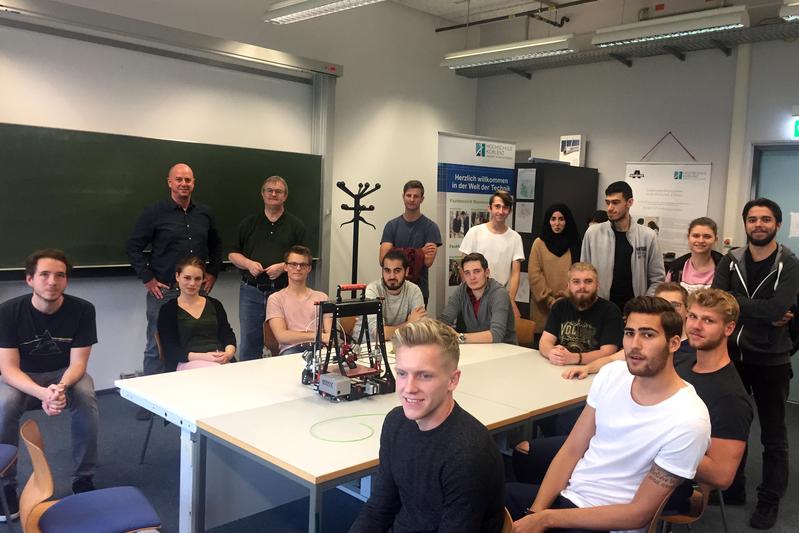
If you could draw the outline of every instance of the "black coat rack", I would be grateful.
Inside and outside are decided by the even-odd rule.
[[[342,223],[340,227],[353,222],[352,268],[351,279],[351,283],[357,283],[358,263],[359,229],[359,223],[362,222],[376,229],[374,225],[368,222],[361,216],[361,212],[366,211],[375,211],[374,205],[365,206],[361,205],[361,200],[382,187],[378,182],[371,189],[369,183],[358,183],[358,190],[354,193],[349,189],[343,181],[338,181],[336,186],[350,196],[354,200],[354,205],[341,204],[341,208],[346,211],[353,211],[353,218],[345,223]],[[352,291],[352,298],[356,298],[356,291]]]

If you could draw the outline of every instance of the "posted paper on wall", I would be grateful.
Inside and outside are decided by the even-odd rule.
[[[795,212],[790,212],[790,221],[789,238],[799,237],[799,213]]]
[[[662,253],[673,253],[678,257],[688,252],[687,234],[690,220],[707,215],[707,211],[711,170],[711,163],[641,163],[627,163],[626,181],[633,190],[634,203],[631,209],[632,222],[648,226],[658,233],[659,246]]]

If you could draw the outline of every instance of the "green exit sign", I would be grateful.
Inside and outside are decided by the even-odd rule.
[[[799,139],[799,118],[794,118],[794,120],[793,137]]]

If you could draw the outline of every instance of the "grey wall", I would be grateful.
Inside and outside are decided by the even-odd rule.
[[[482,134],[517,140],[519,149],[531,149],[534,156],[558,159],[559,136],[566,134],[585,134],[588,142],[587,166],[598,168],[600,173],[600,191],[612,181],[624,179],[625,162],[639,160],[666,132],[672,131],[699,160],[713,162],[709,211],[710,217],[722,217],[723,199],[730,131],[730,110],[736,57],[725,57],[719,52],[708,51],[688,55],[687,61],[682,63],[669,56],[636,60],[632,69],[617,63],[603,63],[537,71],[529,81],[517,76],[508,76],[480,79],[478,86],[477,113],[477,131]],[[690,159],[670,138],[648,159],[652,161],[682,161]]]

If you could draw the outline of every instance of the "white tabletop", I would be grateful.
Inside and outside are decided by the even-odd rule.
[[[172,422],[194,430],[197,420],[306,397],[315,394],[311,388],[300,383],[304,362],[299,354],[290,355],[177,372],[173,372],[114,381],[122,396]],[[461,345],[461,367],[520,353],[531,353],[529,349],[509,344]],[[389,360],[393,364],[393,356],[389,356]]]
[[[280,357],[257,360],[121,380],[115,382],[122,396],[175,423],[194,428],[198,419],[226,414],[250,408],[278,403],[307,396],[314,393],[310,388],[301,384],[301,376],[304,363],[299,353]]]
[[[394,393],[348,402],[332,402],[314,394],[301,398],[200,420],[196,424],[204,432],[236,446],[311,483],[318,484],[375,467],[378,463],[380,433],[385,414],[400,403]],[[559,376],[563,368],[551,365],[535,351],[508,345],[483,345],[481,350],[471,346],[462,353],[462,375],[454,396],[457,402],[490,429],[498,429],[556,409],[583,401],[592,380],[566,381]],[[490,356],[494,348],[498,348],[499,355]]]
[[[458,391],[524,411],[530,417],[546,413],[568,405],[579,403],[585,399],[593,379],[591,376],[583,380],[566,380],[560,377],[565,367],[553,365],[536,350],[527,350],[522,353],[464,366]]]
[[[200,420],[196,423],[200,429],[238,447],[311,483],[317,484],[377,467],[381,429],[386,414],[400,403],[396,394],[379,395],[350,402],[332,402],[315,394],[308,397]],[[518,409],[466,394],[455,392],[455,398],[460,405],[487,426],[500,426],[524,419],[525,413]]]

